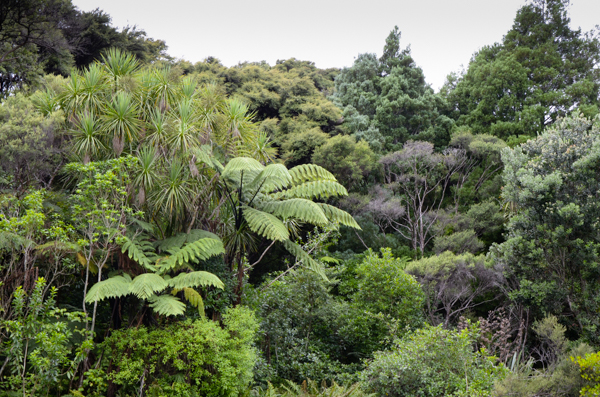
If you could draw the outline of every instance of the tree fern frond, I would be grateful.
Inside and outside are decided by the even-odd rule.
[[[86,303],[91,303],[109,298],[114,298],[124,296],[130,293],[131,278],[127,273],[122,275],[114,276],[99,282],[92,286],[88,291],[85,299]]]
[[[197,291],[192,288],[184,288],[180,289],[174,289],[171,294],[174,295],[182,290],[184,293],[184,297],[190,304],[198,309],[199,313],[202,317],[205,317],[205,313],[203,301],[202,297]]]
[[[209,272],[203,271],[193,271],[195,272],[182,273],[168,280],[168,284],[173,287],[177,289],[181,289],[191,287],[197,287],[201,286],[204,287],[213,286],[221,289],[225,288],[223,282],[215,275]]]
[[[348,194],[346,189],[340,184],[338,182],[326,180],[321,180],[317,181],[309,181],[280,192],[274,194],[273,198],[277,199],[286,198],[305,198],[309,199],[316,198],[327,198],[333,196],[345,196]]]
[[[260,188],[264,191],[270,192],[276,189],[280,189],[288,187],[292,182],[292,178],[289,172],[285,166],[281,164],[270,164],[263,169],[246,188],[255,191]]]
[[[304,266],[320,275],[324,280],[327,280],[323,267],[319,262],[310,257],[299,245],[289,240],[283,242],[284,247],[293,255],[295,256],[298,261],[301,261]]]
[[[203,238],[210,238],[214,239],[219,240],[219,237],[215,234],[204,230],[198,229],[192,229],[189,234],[184,233],[180,233],[176,235],[160,241],[154,243],[155,246],[162,251],[167,251],[173,248],[180,248],[186,243],[191,243]]]
[[[313,164],[304,164],[291,168],[289,172],[292,178],[292,183],[297,184],[308,181],[326,180],[333,181],[337,181],[333,174],[324,168],[320,166]]]
[[[222,242],[219,240],[211,238],[203,238],[193,242],[188,243],[181,248],[174,248],[166,250],[172,255],[160,261],[160,272],[163,273],[166,271],[190,262],[194,263],[199,261],[208,259],[209,257],[225,253]]]
[[[129,220],[133,223],[140,227],[143,231],[148,232],[153,232],[155,229],[154,225],[148,222],[138,219],[135,217],[131,217]]]
[[[271,240],[283,241],[289,239],[289,231],[282,221],[270,214],[250,207],[244,206],[243,211],[244,218],[252,231],[262,236]]]
[[[252,158],[246,157],[237,157],[230,160],[224,168],[222,173],[222,177],[226,178],[235,177],[235,175],[243,171],[247,173],[253,171],[257,173],[262,171],[265,167],[261,163],[256,160]]]
[[[154,295],[148,299],[153,310],[162,315],[168,316],[181,315],[185,313],[185,304],[175,297],[170,295],[160,295],[158,296]]]
[[[210,238],[214,239],[219,240],[219,237],[215,234],[211,232],[205,230],[199,229],[192,229],[188,235],[187,233],[186,242],[189,242],[188,243],[196,241],[203,238]]]
[[[129,291],[135,295],[140,299],[148,299],[152,296],[157,292],[161,291],[168,287],[168,283],[160,275],[153,273],[147,273],[136,276],[130,284]]]
[[[5,231],[0,231],[0,249],[19,249],[29,245],[35,245],[34,241],[21,236],[15,233],[9,231],[3,230]]]
[[[321,203],[317,203],[321,208],[327,217],[331,222],[336,222],[344,225],[350,227],[361,230],[361,228],[358,224],[350,214],[333,206],[327,204]]]
[[[203,145],[199,148],[193,149],[192,152],[196,157],[197,161],[201,162],[218,172],[223,173],[224,168],[222,164],[211,154],[210,146],[206,145]]]
[[[59,241],[52,241],[44,244],[38,245],[35,248],[36,251],[44,253],[48,251],[60,251],[68,253],[75,253],[81,251],[81,247],[74,243]]]
[[[156,242],[155,241],[154,246],[161,251],[165,252],[170,249],[177,248],[181,248],[186,241],[187,237],[185,233],[180,233],[176,235]]]
[[[282,218],[284,219],[295,218],[302,221],[316,225],[324,225],[329,222],[325,214],[319,205],[310,200],[298,198],[281,201],[274,201],[268,202],[262,206],[262,210]]]
[[[124,237],[125,241],[121,248],[123,253],[127,252],[128,257],[133,260],[140,265],[147,269],[152,270],[157,270],[153,264],[156,258],[153,245],[145,239],[140,238],[136,240],[132,240],[127,237]]]

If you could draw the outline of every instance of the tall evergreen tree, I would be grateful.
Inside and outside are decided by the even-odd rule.
[[[424,139],[439,145],[447,144],[452,121],[442,114],[445,104],[441,97],[435,94],[425,80],[423,72],[415,63],[410,53],[410,48],[400,49],[400,32],[396,26],[387,37],[382,56],[378,60],[374,54],[360,54],[351,68],[345,68],[336,78],[336,87],[335,100],[339,106],[343,108],[349,131],[359,139],[364,139],[375,149],[379,149],[383,142],[386,150],[399,149],[408,138]],[[364,120],[365,115],[369,121]]]
[[[489,133],[504,138],[521,135],[534,135],[542,131],[544,127],[577,108],[589,117],[598,113],[600,78],[600,43],[597,34],[582,33],[580,29],[573,30],[569,26],[570,20],[567,13],[568,0],[535,0],[518,11],[512,28],[500,43],[484,48],[475,54],[465,74],[460,77],[456,87],[449,95],[459,125],[469,125],[476,133]]]

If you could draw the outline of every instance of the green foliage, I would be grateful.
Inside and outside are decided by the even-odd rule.
[[[580,29],[572,30],[569,26],[570,21],[567,13],[568,1],[564,0],[531,1],[518,11],[512,28],[504,37],[501,43],[485,47],[474,55],[465,74],[460,76],[448,98],[456,110],[457,124],[470,126],[475,133],[488,133],[504,139],[514,136],[525,135],[532,136],[543,131],[545,127],[576,109],[588,112],[588,116],[595,116],[598,108],[598,69],[594,67],[600,61],[600,43],[596,35],[582,33]]]
[[[219,61],[213,58],[209,58],[202,62],[194,65],[198,80],[205,82],[215,82],[223,84],[228,94],[244,99],[264,131],[282,150],[282,156],[288,167],[310,162],[313,150],[327,140],[330,133],[335,133],[343,120],[340,110],[325,97],[333,91],[333,80],[337,71],[332,69],[322,70],[315,67],[314,63],[292,59],[280,61],[272,67],[265,63],[247,63],[228,68],[221,65]]]
[[[493,357],[488,357],[484,351],[474,351],[473,347],[478,331],[476,327],[471,327],[461,331],[445,330],[440,327],[428,326],[404,337],[398,341],[390,351],[378,352],[363,374],[366,389],[374,392],[379,396],[490,396],[494,382],[506,375],[506,369],[501,365],[495,366]]]
[[[50,390],[67,391],[69,382],[74,378],[79,364],[85,359],[87,352],[93,345],[92,337],[83,325],[86,316],[80,312],[69,312],[65,309],[57,309],[55,301],[58,290],[52,286],[48,297],[44,298],[47,283],[44,278],[38,278],[29,296],[20,286],[15,292],[13,302],[14,320],[1,320],[0,327],[3,331],[4,343],[1,354],[6,357],[0,375],[8,374],[1,378],[0,387],[4,392],[21,390],[23,396],[47,395]]]
[[[513,359],[510,373],[502,380],[496,383],[494,390],[494,395],[499,397],[508,396],[515,396],[522,397],[534,395],[546,395],[572,397],[580,396],[580,390],[593,384],[581,378],[577,361],[583,356],[587,356],[594,350],[586,343],[570,342],[565,337],[566,328],[559,324],[555,316],[549,316],[534,323],[533,330],[538,340],[538,344],[534,347],[532,357],[526,362],[520,362]],[[538,364],[535,369],[534,364],[537,360]]]
[[[354,347],[340,330],[345,321],[344,314],[348,312],[348,305],[344,302],[336,300],[330,293],[331,283],[316,274],[305,269],[292,271],[274,282],[266,281],[261,291],[257,291],[251,302],[256,309],[261,322],[260,328],[262,337],[259,344],[265,361],[261,362],[257,372],[266,375],[257,381],[263,382],[268,381],[279,383],[286,379],[301,383],[305,379],[325,380],[340,379],[347,373],[354,373],[360,368]]]
[[[598,191],[598,122],[593,123],[580,116],[574,116],[555,123],[538,137],[511,150],[506,148],[503,154],[505,186],[503,190],[503,198],[515,211],[508,224],[507,241],[495,249],[495,259],[506,268],[511,278],[517,282],[510,295],[514,301],[532,308],[540,318],[542,313],[557,315],[574,332],[591,341],[598,341],[598,303],[596,296],[599,275],[598,260],[600,244],[597,238],[599,208]]]
[[[385,142],[384,151],[397,150],[409,139],[420,139],[429,141],[439,146],[445,146],[449,139],[449,131],[453,124],[449,118],[441,114],[446,106],[445,101],[426,84],[422,70],[415,65],[409,49],[400,50],[400,32],[396,26],[387,37],[383,56],[378,60],[374,54],[359,54],[352,67],[343,69],[335,81],[336,90],[333,100],[344,109],[344,114],[350,116],[349,131],[358,139],[365,139],[375,151],[381,149],[381,140]]]
[[[26,97],[22,94],[17,94],[5,100],[0,108],[0,157],[2,161],[0,165],[0,188],[9,188],[21,193],[32,187],[42,187],[47,188],[51,185],[63,162],[63,148],[60,148],[62,112],[53,110],[45,116],[36,112],[32,99]]]
[[[319,165],[333,173],[340,182],[349,189],[351,189],[362,182],[377,166],[377,157],[369,147],[366,141],[361,141],[357,143],[355,137],[339,135],[330,139],[320,147],[316,148],[312,157],[312,162]]]
[[[372,251],[368,252],[364,260],[357,266],[355,270],[358,281],[357,290],[352,296],[353,303],[359,308],[375,314],[382,314],[400,321],[398,325],[399,329],[418,327],[422,322],[421,312],[424,301],[424,295],[418,282],[404,270],[409,262],[407,258],[394,258],[390,249],[381,249],[381,257]]]
[[[113,363],[106,372],[105,379],[122,394],[132,394],[142,390],[145,395],[187,396],[192,395],[215,396],[238,396],[244,392],[252,379],[252,370],[256,361],[256,353],[252,345],[258,325],[252,312],[242,305],[223,314],[223,329],[215,322],[206,319],[193,321],[189,320],[151,329],[145,327],[131,328],[115,332],[101,344],[106,353],[104,360]]]
[[[428,319],[431,324],[443,323],[445,327],[449,327],[451,323],[456,322],[460,316],[482,304],[486,304],[502,296],[501,291],[505,284],[505,280],[501,269],[494,268],[493,264],[482,255],[476,256],[469,253],[456,255],[451,252],[445,252],[438,255],[411,262],[406,266],[405,271],[414,276],[420,283],[425,293],[425,303]]]
[[[364,392],[361,387],[361,383],[357,383],[347,386],[342,386],[333,381],[329,387],[325,381],[320,384],[313,380],[308,379],[303,381],[301,385],[296,384],[290,381],[283,385],[275,387],[269,382],[267,389],[262,391],[253,390],[251,394],[254,397],[373,397],[373,395]]]
[[[589,383],[581,389],[580,394],[582,397],[595,396],[600,393],[600,353],[588,353],[583,357],[579,356],[570,358],[579,366],[581,373],[581,377]]]
[[[16,290],[20,287],[30,289],[36,277],[44,277],[52,287],[64,285],[71,281],[70,277],[80,269],[73,255],[82,249],[73,241],[76,241],[75,228],[63,211],[67,203],[60,201],[64,198],[59,194],[40,190],[34,190],[20,199],[9,194],[0,195],[0,298],[2,318],[8,319],[12,316],[11,301]]]

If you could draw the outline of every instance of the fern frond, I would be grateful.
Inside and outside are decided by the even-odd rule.
[[[315,272],[319,275],[325,280],[327,280],[323,267],[318,261],[316,261],[308,254],[297,244],[289,240],[285,240],[283,244],[287,251],[294,255],[298,261],[301,261],[304,266],[309,269]]]
[[[297,184],[308,181],[326,180],[333,181],[337,181],[333,174],[324,168],[320,166],[313,164],[304,164],[294,167],[288,171],[291,175],[293,184]]]
[[[289,239],[289,231],[283,222],[276,217],[268,213],[246,206],[243,209],[244,218],[252,231],[262,236],[271,240],[284,241]]]
[[[34,241],[21,236],[15,233],[9,231],[3,230],[5,231],[0,231],[0,249],[19,249],[29,245],[35,245]]]
[[[184,297],[190,304],[198,309],[199,313],[202,317],[205,317],[205,313],[203,301],[202,297],[197,291],[192,288],[184,288],[180,289],[174,289],[171,294],[174,295],[182,291],[184,292]]]
[[[156,269],[153,264],[156,259],[156,255],[154,252],[154,248],[152,244],[145,239],[132,240],[127,237],[124,237],[125,241],[121,248],[123,253],[127,252],[128,257],[133,260],[140,265],[149,270],[155,271]]]
[[[317,203],[321,208],[327,217],[331,222],[336,222],[344,225],[350,227],[357,229],[362,230],[358,223],[354,219],[350,214],[333,206],[327,204],[321,203]]]
[[[188,243],[196,241],[203,238],[212,238],[218,240],[219,240],[219,237],[215,234],[211,232],[205,230],[199,229],[192,229],[188,235],[187,233],[186,242],[189,242]]]
[[[140,299],[148,299],[152,296],[157,292],[161,291],[168,287],[168,283],[164,278],[157,274],[153,273],[147,273],[136,276],[130,284],[129,291],[135,295]]]
[[[148,222],[143,221],[134,217],[131,217],[131,221],[138,226],[139,226],[139,228],[145,232],[150,232],[150,233],[154,232],[155,228],[155,226]]]
[[[106,280],[101,281],[92,286],[87,293],[85,299],[86,303],[91,303],[109,298],[114,298],[124,296],[130,294],[131,277],[127,274],[121,275],[111,277]]]
[[[213,169],[218,172],[222,173],[224,169],[223,165],[211,154],[211,147],[207,145],[203,145],[199,148],[194,148],[192,151],[195,156],[197,160]]]
[[[191,243],[203,238],[211,238],[219,240],[219,237],[215,234],[204,230],[198,229],[192,229],[189,234],[184,233],[180,233],[176,235],[154,243],[155,246],[162,251],[167,251],[173,248],[181,248],[184,243]]]
[[[180,233],[176,235],[153,243],[156,248],[163,252],[173,248],[181,248],[187,239],[187,235],[184,233]]]
[[[288,187],[292,182],[292,178],[289,172],[285,166],[281,164],[270,164],[263,169],[246,188],[252,191],[260,188],[263,191],[269,192],[274,190]]]
[[[230,160],[225,167],[221,175],[224,178],[236,177],[234,176],[243,171],[246,173],[250,173],[254,172],[256,174],[260,173],[265,167],[261,163],[256,160],[252,158],[246,157],[237,157]]]
[[[199,240],[186,244],[181,248],[172,248],[167,250],[171,255],[161,260],[159,272],[163,273],[168,270],[172,269],[185,263],[195,263],[199,261],[208,259],[210,257],[225,253],[222,242],[219,240],[211,238],[201,238]]]
[[[295,218],[302,221],[316,225],[324,225],[329,222],[323,211],[319,205],[310,200],[298,198],[281,201],[272,201],[263,205],[261,209],[284,219]]]
[[[289,189],[273,194],[274,199],[291,198],[305,198],[309,199],[316,198],[327,198],[333,196],[345,196],[348,194],[346,189],[340,184],[338,182],[326,180],[321,180],[317,181],[313,181],[305,182],[300,185],[295,186]]]
[[[162,315],[169,316],[180,315],[184,314],[185,310],[185,304],[175,297],[170,295],[160,295],[158,296],[154,295],[148,299],[153,310]]]
[[[60,251],[68,253],[75,253],[81,251],[81,247],[74,243],[59,241],[52,241],[47,243],[36,246],[35,250],[39,252],[45,253],[48,251]]]
[[[215,275],[209,272],[203,271],[193,271],[195,272],[182,273],[168,280],[168,284],[173,287],[177,289],[181,289],[189,287],[196,287],[203,286],[201,287],[213,286],[221,289],[225,288],[223,282]]]

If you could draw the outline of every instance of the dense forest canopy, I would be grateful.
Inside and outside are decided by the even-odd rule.
[[[570,28],[568,0],[531,0],[517,12],[512,27],[501,39],[476,51],[464,72],[450,74],[440,93],[431,89],[409,48],[402,48],[400,27],[394,27],[383,43],[383,55],[359,54],[351,67],[325,70],[299,59],[246,63],[227,68],[213,56],[195,64],[168,56],[166,42],[148,37],[138,26],[116,29],[104,11],[81,12],[68,0],[8,0],[0,4],[0,390],[6,395],[139,396],[596,396],[600,390],[600,283],[600,115],[600,31],[584,32]]]

